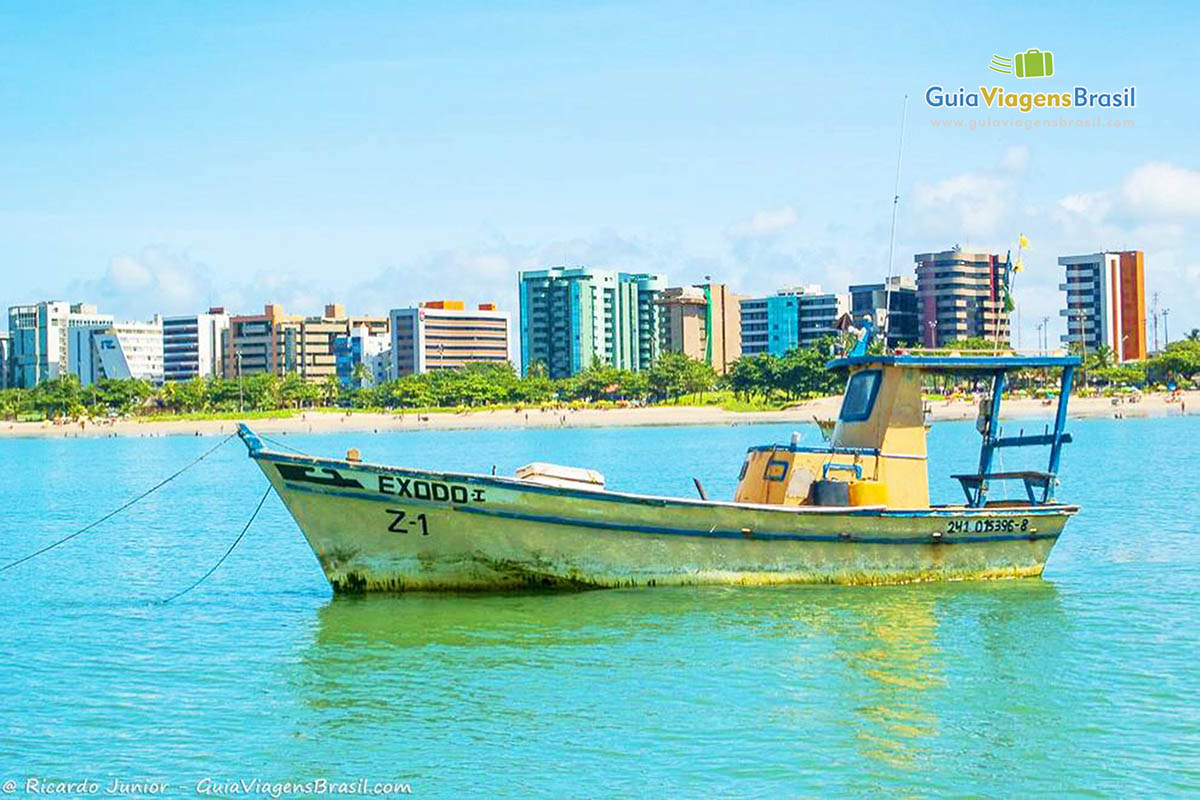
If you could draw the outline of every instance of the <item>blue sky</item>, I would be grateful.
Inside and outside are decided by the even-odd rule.
[[[811,281],[832,290],[884,276],[901,99],[909,95],[896,263],[911,273],[912,254],[960,243],[1004,251],[1023,231],[1034,243],[1016,287],[1026,347],[1042,314],[1059,333],[1056,255],[1137,246],[1147,251],[1148,282],[1171,310],[1172,336],[1200,324],[1200,162],[1196,145],[1199,8],[1193,4],[1007,4],[975,9],[966,4],[622,3],[586,4],[164,3],[140,4],[5,4],[0,7],[0,306],[46,298],[92,300],[123,317],[140,318],[218,303],[246,312],[274,299],[296,312],[315,312],[326,299],[371,312],[442,296],[515,305],[515,270],[563,263],[666,272],[675,283],[714,276],[751,295]],[[935,129],[931,119],[1022,118],[1017,112],[935,111],[923,102],[930,84],[1052,91],[1138,87],[1138,108],[1100,116],[1134,120],[1133,129]],[[1056,77],[1025,82],[986,70],[991,54],[1010,55],[1034,46],[1055,52]]]

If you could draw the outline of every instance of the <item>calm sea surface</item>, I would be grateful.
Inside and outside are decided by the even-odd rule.
[[[163,779],[171,796],[191,796],[199,779],[410,781],[415,796],[587,796],[915,794],[1146,796],[1200,794],[1200,520],[1196,511],[1200,424],[1174,419],[1073,421],[1059,497],[1082,504],[1040,580],[885,587],[692,588],[477,597],[419,595],[334,600],[300,532],[273,494],[242,545],[207,583],[169,606],[154,604],[194,581],[221,555],[247,519],[266,482],[235,440],[147,501],[56,551],[0,574],[0,779]],[[598,468],[615,488],[688,495],[697,474],[712,496],[729,497],[746,447],[789,438],[790,426],[735,426],[285,437],[309,453],[339,454],[354,443],[368,460],[486,472],[541,460]],[[0,440],[0,562],[10,560],[79,527],[135,495],[216,442],[210,438]],[[971,424],[946,423],[930,433],[935,499],[953,500],[958,490],[945,476],[972,468],[979,438]]]

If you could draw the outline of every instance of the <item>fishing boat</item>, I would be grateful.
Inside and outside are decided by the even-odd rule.
[[[612,587],[692,584],[875,583],[1040,576],[1051,550],[1077,506],[1061,504],[1054,498],[1062,447],[1072,439],[1065,429],[1073,372],[1080,362],[1076,356],[868,354],[865,335],[852,352],[828,365],[849,371],[840,411],[829,442],[810,446],[793,441],[749,448],[732,501],[699,497],[665,497],[611,490],[594,469],[530,464],[511,476],[433,471],[368,463],[353,449],[343,458],[316,458],[269,448],[249,427],[240,424],[239,435],[306,537],[335,593],[426,590],[500,590],[527,587]],[[922,393],[923,375],[952,372],[975,377],[991,389],[981,405],[978,426],[982,439],[975,473],[955,475],[964,494],[961,504],[930,504]],[[1026,369],[1061,369],[1061,388],[1053,423],[1037,434],[1004,435],[999,412],[1008,373]],[[992,468],[996,454],[1007,447],[1049,447],[1047,470],[1005,472]],[[1019,499],[991,499],[989,489],[1000,482],[1015,482],[1024,488]]]

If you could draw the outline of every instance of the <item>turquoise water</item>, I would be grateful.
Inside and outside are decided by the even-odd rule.
[[[0,779],[158,779],[171,784],[167,796],[191,796],[201,778],[395,780],[411,783],[414,796],[864,795],[1180,795],[1200,793],[1200,528],[1194,505],[1200,439],[1195,420],[1072,421],[1060,496],[1085,506],[1054,551],[1044,580],[878,587],[695,588],[480,597],[420,596],[332,599],[314,557],[273,495],[242,545],[205,585],[169,606],[154,605],[200,576],[234,539],[266,483],[235,440],[152,498],[60,549],[0,575],[4,624],[0,644]],[[700,476],[712,496],[730,496],[745,447],[790,436],[789,426],[287,436],[285,442],[313,453],[337,454],[356,444],[368,460],[502,473],[536,459],[597,467],[614,488],[691,494],[691,475]],[[0,440],[1,561],[7,562],[101,515],[211,446],[214,438]],[[958,490],[943,476],[971,468],[979,439],[971,424],[947,423],[930,433],[935,496],[950,501]]]

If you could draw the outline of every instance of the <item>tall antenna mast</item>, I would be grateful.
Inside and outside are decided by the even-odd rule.
[[[901,173],[904,131],[907,112],[907,94],[904,94],[902,117],[900,128],[891,224],[888,263],[887,279],[885,283],[885,312],[883,330],[883,342],[886,350],[890,344],[891,289],[894,267],[894,253]]]

